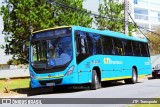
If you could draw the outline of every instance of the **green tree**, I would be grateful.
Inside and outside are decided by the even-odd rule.
[[[92,18],[90,16],[91,12],[87,12],[83,7],[83,1],[85,0],[55,0],[57,1],[53,3],[56,3],[52,6],[56,5],[56,7],[57,13],[56,11],[57,17],[57,22],[58,20],[57,24],[60,25],[77,25],[87,27],[91,27],[92,22]]]
[[[6,35],[10,35],[10,37],[9,46],[5,48],[8,51],[13,55],[13,59],[15,60],[19,60],[17,62],[23,63],[27,63],[27,51],[24,52],[22,51],[23,41],[29,38],[30,32],[29,28],[31,27],[29,26],[33,26],[34,30],[37,30],[49,27],[51,27],[55,26],[55,19],[53,18],[52,9],[51,9],[49,4],[44,0],[8,0],[1,8],[1,15],[3,15],[3,19],[4,25],[3,33]]]
[[[98,25],[98,29],[103,30],[107,29],[110,30],[118,32],[122,32],[123,34],[124,30],[124,4],[122,3],[117,3],[112,0],[113,1],[110,1],[104,0],[103,4],[100,4],[99,7],[98,12],[99,10],[99,14],[98,18],[97,15],[95,18],[96,22],[95,20],[97,27]],[[132,35],[132,32],[135,31],[137,30],[134,28],[136,28],[132,23],[128,23],[129,35]]]
[[[152,33],[148,33],[146,34],[147,36],[151,42],[150,43],[150,51],[152,55],[155,54],[160,54],[160,35],[156,35],[159,34],[160,34],[160,27],[159,27],[155,30],[157,31],[153,31],[157,33],[157,34]]]
[[[3,21],[4,25],[3,34],[8,35],[10,35],[9,46],[5,49],[10,52],[9,53],[13,55],[13,59],[16,60],[21,63],[27,63],[27,56],[28,52],[26,51],[24,52],[22,51],[23,41],[29,38],[30,32],[30,27],[32,26],[34,30],[34,31],[46,28],[53,27],[61,25],[78,25],[87,27],[91,27],[92,18],[90,18],[90,13],[85,14],[70,8],[67,8],[67,6],[75,6],[73,7],[80,9],[78,10],[84,11],[83,6],[82,7],[83,0],[56,0],[56,3],[52,0],[6,0],[5,4],[1,7],[0,12],[0,13],[3,17]]]

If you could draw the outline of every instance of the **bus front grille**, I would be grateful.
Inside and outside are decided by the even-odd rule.
[[[62,79],[57,79],[55,80],[46,80],[40,81],[38,82],[42,85],[46,85],[47,83],[51,83],[60,84],[62,81]]]

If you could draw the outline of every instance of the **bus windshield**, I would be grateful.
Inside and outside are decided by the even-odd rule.
[[[48,69],[52,68],[51,69],[58,66],[62,66],[68,63],[72,60],[72,44],[71,35],[69,36],[64,36],[56,38],[49,39],[35,40],[31,42],[32,51],[31,52],[32,55],[31,60],[31,65],[35,68],[43,68]]]

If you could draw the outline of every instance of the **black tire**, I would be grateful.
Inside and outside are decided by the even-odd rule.
[[[95,90],[101,88],[101,84],[100,77],[98,77],[96,70],[93,70],[92,73],[92,80],[91,87],[89,87],[93,90]]]
[[[126,84],[133,84],[137,83],[138,79],[137,73],[135,69],[136,68],[132,68],[132,77],[133,78],[124,80]]]

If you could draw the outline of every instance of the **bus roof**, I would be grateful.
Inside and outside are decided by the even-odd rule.
[[[33,32],[33,34],[36,33],[49,30],[57,29],[61,28],[65,28],[72,27],[72,29],[77,30],[85,31],[88,32],[95,33],[103,35],[107,35],[107,36],[119,38],[130,40],[138,41],[143,42],[147,42],[149,41],[145,38],[146,39],[137,38],[132,36],[128,36],[122,33],[118,32],[116,32],[108,30],[98,30],[90,28],[83,27],[79,26],[60,26],[52,28],[51,28],[40,30]]]
[[[131,36],[129,36],[119,32],[116,32],[108,30],[98,30],[84,27],[78,26],[72,26],[73,29],[78,30],[89,32],[100,34],[102,35],[106,35],[112,37],[120,38],[124,39],[138,41],[143,42],[147,42],[149,41],[145,38],[143,39]]]
[[[44,29],[32,32],[34,33],[32,34],[45,31],[50,30],[62,28],[68,28],[73,26],[57,26],[53,28]]]

